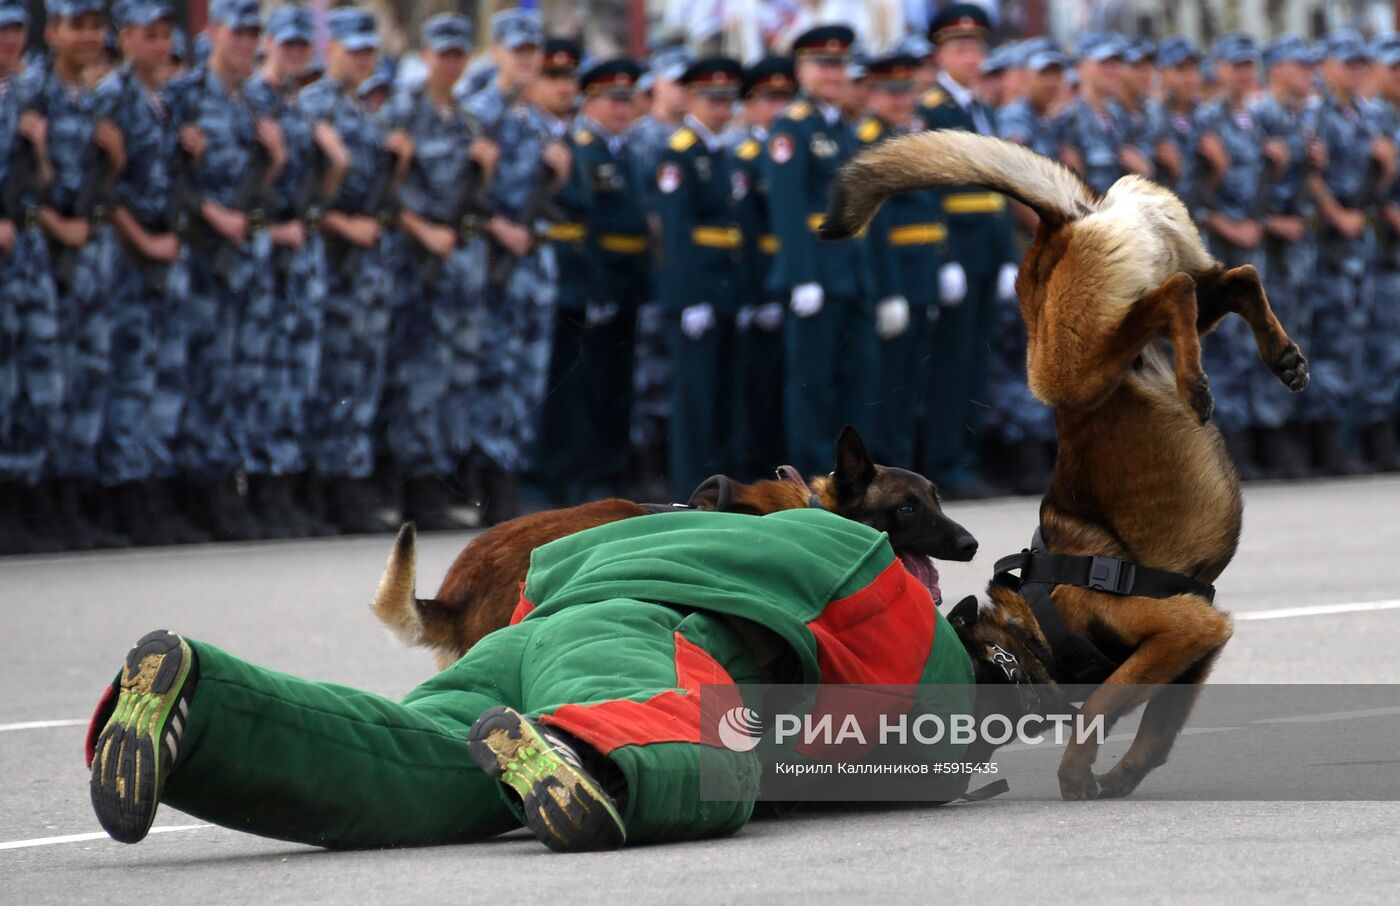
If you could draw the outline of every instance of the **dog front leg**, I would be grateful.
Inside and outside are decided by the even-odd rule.
[[[1105,683],[1088,696],[1080,714],[1085,727],[1101,719],[1105,735],[1122,716],[1172,687],[1168,686],[1222,647],[1233,632],[1230,619],[1201,598],[1188,594],[1165,599],[1133,598],[1112,599],[1111,607],[1094,600],[1089,607],[1117,636],[1138,645],[1134,652]],[[1068,745],[1058,770],[1062,796],[1073,801],[1099,797],[1100,787],[1091,770],[1100,744],[1091,734],[1082,739],[1077,733]],[[1173,711],[1167,706],[1150,724],[1165,731],[1170,725],[1162,719]],[[1183,722],[1195,697],[1184,700]],[[1126,777],[1113,780],[1118,787]],[[1147,739],[1143,741],[1144,750],[1151,744]]]
[[[1280,381],[1294,393],[1306,388],[1309,378],[1308,361],[1277,319],[1268,301],[1258,270],[1253,265],[1244,265],[1223,272],[1198,278],[1197,297],[1199,310],[1197,328],[1200,334],[1208,333],[1228,314],[1239,314],[1251,328],[1261,358]]]

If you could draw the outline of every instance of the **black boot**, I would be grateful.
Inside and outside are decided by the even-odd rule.
[[[209,542],[211,538],[182,512],[176,504],[171,480],[154,479],[147,482],[145,488],[145,495],[148,517],[151,522],[159,524],[170,539],[172,544],[188,544]]]
[[[482,490],[482,524],[488,526],[496,525],[514,518],[518,513],[518,505],[515,474],[504,469],[493,463],[487,463],[481,468]]]
[[[263,537],[270,539],[281,539],[301,537],[305,534],[306,527],[291,499],[289,486],[281,476],[259,475],[249,477],[249,502],[263,530]]]
[[[36,544],[37,538],[24,522],[22,514],[26,503],[25,489],[17,482],[0,483],[0,556],[29,554],[41,552]]]
[[[19,520],[29,534],[28,543],[36,553],[56,553],[70,549],[65,525],[59,514],[55,486],[51,481],[22,488],[19,494],[20,505]]]
[[[1363,466],[1344,448],[1340,421],[1327,421],[1314,424],[1312,433],[1313,460],[1319,472],[1327,475],[1340,476],[1358,475],[1363,471]]]
[[[1272,479],[1292,480],[1310,477],[1313,473],[1306,443],[1308,430],[1305,426],[1291,424],[1273,428],[1261,428],[1256,431],[1254,448],[1265,476]]]
[[[249,506],[246,495],[241,493],[236,479],[231,477],[208,482],[202,489],[204,505],[205,525],[213,539],[219,541],[253,541],[261,536],[261,527]]]
[[[1255,457],[1253,439],[1249,431],[1221,431],[1231,458],[1242,481],[1254,481],[1265,477]]]
[[[327,514],[342,533],[349,534],[381,534],[393,531],[394,527],[377,513],[374,499],[364,488],[362,482],[349,478],[323,479]]]
[[[326,497],[322,482],[312,473],[289,477],[292,496],[298,508],[304,516],[308,537],[318,537],[333,536],[340,533],[340,529],[328,515]]]
[[[1397,448],[1397,424],[1395,420],[1383,420],[1366,426],[1362,431],[1362,441],[1367,461],[1372,471],[1381,472],[1400,471],[1400,452]]]
[[[127,537],[137,546],[166,546],[176,543],[167,526],[151,518],[151,509],[144,486],[136,482],[127,482],[106,490],[106,495],[109,499],[111,527]]]
[[[449,499],[448,492],[443,480],[432,475],[408,479],[404,484],[403,494],[402,521],[415,523],[420,531],[459,531],[467,529],[468,525],[454,517],[448,507]]]

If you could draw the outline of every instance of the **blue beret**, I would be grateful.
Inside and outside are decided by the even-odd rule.
[[[510,49],[514,49],[529,45],[543,47],[545,36],[541,19],[537,11],[524,9],[512,9],[497,13],[491,18],[492,40]]]
[[[1295,62],[1310,66],[1316,64],[1317,58],[1309,44],[1298,35],[1290,33],[1280,36],[1264,47],[1263,57],[1265,64],[1270,67],[1282,62]]]
[[[118,3],[113,9],[113,19],[118,28],[137,25],[146,26],[165,19],[174,19],[174,9],[166,0],[130,0],[130,2]]]
[[[105,13],[105,7],[102,0],[46,0],[46,11],[49,18],[75,18],[88,13]]]
[[[1114,33],[1093,33],[1086,35],[1079,43],[1079,55],[1082,59],[1098,62],[1116,58],[1124,60],[1127,50],[1126,43],[1121,36]]]
[[[1127,42],[1124,60],[1132,65],[1152,60],[1157,56],[1157,49],[1153,42],[1144,38],[1136,38]]]
[[[347,7],[332,9],[327,18],[327,24],[331,39],[352,51],[375,48],[379,47],[379,39],[376,20],[372,14],[365,10]]]
[[[311,11],[307,8],[299,5],[287,4],[275,9],[268,18],[266,29],[273,41],[279,44],[294,41],[311,42],[315,35],[315,23]]]
[[[1232,64],[1237,64],[1258,61],[1259,52],[1252,37],[1246,34],[1238,33],[1232,33],[1221,37],[1212,48],[1212,55],[1215,59]]]
[[[1174,36],[1164,40],[1158,48],[1157,63],[1159,67],[1174,67],[1179,66],[1189,61],[1198,63],[1202,58],[1202,54],[1198,47],[1190,39],[1180,36]]]
[[[471,22],[463,16],[452,13],[441,13],[426,20],[422,29],[422,40],[424,45],[435,51],[457,50],[466,51],[472,47],[473,35]]]
[[[208,19],[213,22],[229,26],[236,29],[262,27],[258,0],[213,0],[209,8]]]
[[[1026,54],[1025,67],[1029,70],[1035,72],[1041,72],[1053,66],[1064,68],[1070,67],[1074,63],[1072,59],[1051,42],[1048,46],[1038,46],[1033,48]]]
[[[1021,64],[1016,45],[1012,44],[1004,44],[993,49],[986,57],[981,65],[980,70],[981,74],[992,74],[1004,72],[1008,69],[1015,68]]]
[[[387,90],[391,89],[396,75],[396,67],[392,61],[386,58],[378,61],[372,74],[358,85],[356,91],[358,97],[363,98],[369,95],[373,91],[382,89]]]
[[[10,25],[16,23],[27,24],[29,19],[27,3],[23,0],[0,0],[0,26]]]
[[[1325,39],[1323,43],[1325,53],[1328,58],[1343,62],[1364,61],[1369,61],[1371,57],[1370,51],[1361,35],[1352,29],[1341,29],[1334,32]]]

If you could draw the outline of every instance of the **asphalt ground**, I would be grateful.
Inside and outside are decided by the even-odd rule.
[[[1354,729],[1361,749],[1290,756],[1270,730],[1227,717],[1183,735],[1171,760],[1127,800],[1068,804],[1056,796],[1054,748],[1013,747],[997,756],[1013,791],[999,799],[951,806],[807,807],[789,815],[755,820],[731,839],[576,856],[554,856],[522,832],[478,845],[370,852],[332,852],[241,835],[163,808],[151,837],[134,847],[103,838],[89,807],[81,750],[87,715],[129,645],[150,628],[167,627],[278,669],[399,697],[431,673],[429,657],[395,644],[367,611],[391,538],[335,539],[0,560],[0,767],[0,903],[515,903],[916,902],[1392,902],[1400,885],[1400,728],[1393,705],[1400,682],[1400,478],[1248,486],[1243,544],[1219,586],[1218,603],[1237,617],[1236,632],[1212,676],[1214,684],[1300,684],[1284,707],[1308,725]],[[947,600],[982,590],[995,557],[1024,547],[1035,521],[1036,500],[1014,499],[948,508],[982,541],[975,563],[941,565]],[[432,589],[467,537],[464,533],[420,539],[420,586]],[[1270,757],[1311,801],[1284,800],[1276,782],[1242,791],[1231,779],[1252,776],[1248,757]],[[1100,757],[1100,770],[1127,745],[1116,730]],[[1339,683],[1372,685],[1346,691],[1314,685]]]

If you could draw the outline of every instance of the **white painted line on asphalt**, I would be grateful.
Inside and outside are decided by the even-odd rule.
[[[48,720],[32,721],[9,724],[0,724],[0,732],[11,731],[75,726],[86,725],[89,721],[85,719],[66,719],[64,720]]]
[[[1232,615],[1235,622],[1266,620],[1360,612],[1370,612],[1400,609],[1400,599],[1391,599],[1378,601],[1306,606],[1269,610],[1238,612]]]
[[[110,839],[108,834],[104,832],[87,833],[67,835],[6,842],[0,842],[0,850],[8,850],[69,843],[85,842]],[[212,826],[207,824],[196,824],[194,825],[153,827],[147,832],[151,834],[201,829]]]

